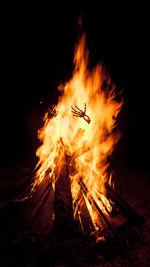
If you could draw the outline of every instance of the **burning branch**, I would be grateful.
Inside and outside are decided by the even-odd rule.
[[[120,241],[120,237],[119,235],[110,223],[106,216],[105,215],[102,211],[101,208],[100,208],[92,195],[83,181],[81,177],[78,182],[81,188],[81,190],[83,193],[87,198],[91,205],[93,202],[93,204],[97,211],[99,215],[106,224],[111,232],[112,232],[114,236],[116,236]]]
[[[91,121],[88,115],[86,115],[86,103],[83,105],[85,105],[84,110],[85,111],[83,111],[76,106],[75,107],[74,109],[71,105],[72,110],[71,110],[73,114],[73,116],[77,117],[81,117],[82,118],[89,124]]]

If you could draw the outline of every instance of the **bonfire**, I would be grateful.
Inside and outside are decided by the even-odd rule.
[[[55,191],[56,180],[59,180],[65,166],[67,166],[71,189],[73,208],[73,214],[74,218],[81,216],[81,208],[85,200],[85,202],[93,224],[95,228],[101,227],[101,223],[98,210],[99,209],[108,217],[112,207],[110,202],[107,198],[106,193],[105,184],[110,182],[111,174],[108,170],[109,166],[108,157],[110,157],[116,144],[120,138],[120,134],[114,130],[116,123],[117,116],[121,109],[123,101],[116,101],[116,88],[111,81],[110,77],[104,72],[100,64],[95,67],[91,70],[88,67],[88,58],[89,52],[86,48],[86,37],[84,33],[75,48],[74,63],[74,69],[72,77],[69,81],[64,84],[60,84],[58,89],[61,93],[58,104],[49,109],[44,118],[44,126],[38,131],[38,138],[42,144],[37,150],[36,154],[39,159],[37,166],[37,170],[31,192],[31,195],[44,179],[48,179],[52,184]],[[98,209],[94,209],[96,205]],[[66,157],[69,158],[66,162]]]

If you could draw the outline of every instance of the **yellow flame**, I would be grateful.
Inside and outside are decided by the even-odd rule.
[[[48,118],[48,114],[47,112],[44,119],[45,123],[42,129],[39,130],[38,137],[43,144],[37,149],[36,155],[40,158],[37,166],[39,166],[34,182],[33,189],[48,175],[53,182],[53,184],[58,177],[63,167],[65,154],[70,155],[71,159],[70,164],[71,168],[70,175],[73,204],[78,199],[81,188],[78,181],[81,176],[88,189],[105,214],[106,212],[105,205],[110,212],[111,208],[108,200],[106,198],[104,185],[108,178],[107,169],[109,165],[107,158],[112,152],[116,143],[119,139],[119,135],[114,135],[113,130],[116,125],[116,118],[122,106],[122,101],[118,102],[115,99],[116,95],[114,85],[110,90],[111,83],[110,79],[107,79],[107,87],[104,88],[104,79],[106,78],[102,70],[102,66],[98,65],[91,71],[87,68],[88,58],[88,52],[85,48],[85,34],[83,34],[75,49],[74,62],[75,66],[71,80],[64,85],[61,84],[58,89],[62,92],[57,105],[54,107],[55,111],[55,116]],[[75,108],[76,106],[84,112],[85,104],[86,102],[86,114],[90,119],[90,124],[82,117],[77,117],[72,113],[71,106]],[[92,209],[88,202],[87,206],[92,218]],[[92,219],[94,224],[96,218],[95,211],[94,210]],[[85,196],[88,200],[88,196]]]

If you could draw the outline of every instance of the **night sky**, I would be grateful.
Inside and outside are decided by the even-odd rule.
[[[42,117],[47,110],[48,106],[56,103],[58,98],[57,86],[62,82],[67,81],[71,76],[73,68],[73,60],[74,46],[78,38],[78,16],[82,13],[83,21],[83,26],[87,36],[87,46],[90,51],[90,67],[102,61],[106,68],[110,73],[113,81],[118,89],[123,89],[124,105],[123,109],[118,119],[120,129],[122,133],[122,137],[116,149],[115,157],[134,170],[148,170],[149,159],[146,153],[148,149],[149,139],[149,105],[148,58],[148,20],[147,7],[140,4],[132,5],[125,2],[117,5],[111,4],[106,2],[93,0],[94,1],[70,1],[70,3],[59,1],[52,5],[30,4],[21,3],[16,5],[7,3],[2,9],[1,38],[1,42],[2,46],[1,51],[1,110],[1,167],[9,162],[13,162],[25,157],[33,158],[38,144],[37,135],[37,131],[42,125]],[[44,104],[39,104],[41,100]]]

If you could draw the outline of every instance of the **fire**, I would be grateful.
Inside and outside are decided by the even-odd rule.
[[[51,111],[46,113],[44,119],[44,127],[38,131],[38,137],[42,144],[37,150],[36,154],[39,158],[36,175],[32,190],[40,184],[43,179],[49,179],[54,186],[57,179],[58,179],[64,165],[67,156],[69,159],[69,175],[71,183],[71,188],[74,210],[74,217],[79,212],[78,206],[82,204],[84,198],[95,228],[99,223],[97,211],[94,209],[93,200],[97,204],[104,213],[108,215],[108,212],[111,211],[111,205],[106,197],[104,184],[110,179],[107,170],[109,165],[108,160],[108,156],[112,154],[115,145],[119,139],[119,134],[115,135],[113,130],[116,126],[116,118],[121,109],[123,103],[115,100],[116,96],[115,85],[110,90],[111,82],[110,78],[107,78],[107,87],[104,88],[104,80],[106,80],[106,76],[103,72],[101,65],[97,65],[91,72],[87,67],[88,61],[88,51],[85,47],[85,34],[83,34],[75,49],[74,64],[75,66],[71,80],[62,85],[57,88],[61,93],[58,103]]]

